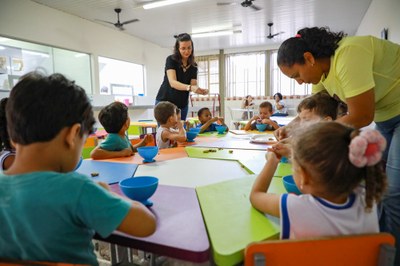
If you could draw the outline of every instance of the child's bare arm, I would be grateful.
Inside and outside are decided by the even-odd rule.
[[[142,204],[138,202],[132,201],[131,207],[128,213],[122,222],[118,227],[118,230],[127,234],[140,237],[145,237],[150,235],[154,233],[156,229],[156,219],[153,213]]]
[[[200,129],[200,133],[201,133],[208,129],[212,123],[216,122],[216,120],[217,122],[219,118],[218,117],[214,117],[212,118],[203,125],[202,125]]]
[[[252,117],[247,123],[244,128],[244,130],[248,131],[249,130],[251,129],[251,126],[253,122],[254,121],[260,118],[258,117],[260,116],[256,115]]]
[[[280,213],[279,206],[280,195],[271,193],[266,193],[269,187],[273,176],[279,163],[279,159],[277,157],[272,151],[267,154],[267,161],[263,169],[256,179],[253,185],[250,195],[250,199],[252,206],[262,212],[278,217],[280,217]]]
[[[226,127],[227,128],[226,131],[227,133],[229,131],[229,127],[226,125],[223,117],[221,117],[218,119],[221,124],[222,125]]]
[[[100,148],[100,146],[98,146],[94,149],[93,149],[90,155],[91,158],[95,160],[105,159],[109,159],[114,158],[132,156],[133,154],[133,152],[131,148],[130,147],[120,151],[110,151]]]
[[[153,135],[149,134],[145,135],[143,139],[140,142],[133,145],[132,146],[133,150],[136,151],[137,151],[138,146],[139,147],[141,147],[145,146],[153,140]]]
[[[274,121],[270,119],[263,119],[262,122],[263,124],[267,124],[271,125],[274,129],[278,129],[279,127],[279,125]]]
[[[181,142],[185,142],[186,140],[186,132],[183,127],[182,125],[178,125],[178,132],[172,132],[168,130],[164,130],[162,133],[162,137],[163,141],[171,140]]]

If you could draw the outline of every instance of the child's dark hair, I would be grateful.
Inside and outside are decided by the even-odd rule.
[[[273,97],[275,98],[275,96],[279,96],[278,97],[281,101],[283,98],[282,94],[278,92],[279,93],[275,93]]]
[[[11,145],[10,140],[7,129],[6,107],[6,106],[8,99],[9,98],[2,98],[0,102],[0,149],[3,150],[10,150],[12,149]]]
[[[325,92],[319,92],[302,100],[299,104],[297,108],[297,112],[299,113],[303,110],[308,110],[312,111],[316,114],[323,118],[329,116],[333,119],[331,120],[336,120],[337,116],[338,104],[339,104],[337,100],[336,100],[327,93]]]
[[[98,118],[100,122],[108,134],[109,133],[118,133],[126,122],[128,118],[128,107],[124,104],[120,102],[114,102],[110,104],[101,109],[99,113]]]
[[[315,59],[328,58],[334,55],[340,41],[346,34],[342,32],[335,33],[330,31],[328,27],[314,27],[310,28],[304,28],[298,31],[296,37],[289,38],[282,43],[278,51],[277,62],[279,66],[286,66],[290,67],[296,63],[301,65],[305,64],[304,53],[309,51]]]
[[[205,111],[209,111],[210,113],[210,109],[206,107],[201,108],[198,112],[198,117],[200,117]]]
[[[158,123],[161,124],[166,124],[168,120],[171,116],[175,115],[177,111],[177,106],[174,104],[170,102],[166,101],[161,101],[155,106],[154,111],[154,116]]]
[[[326,188],[325,193],[335,196],[339,195],[350,194],[364,179],[366,190],[366,208],[371,209],[374,200],[379,203],[386,186],[386,177],[380,163],[373,166],[359,168],[352,164],[349,159],[349,146],[352,139],[359,134],[359,131],[339,123],[333,122],[319,122],[306,127],[298,133],[294,134],[293,139],[293,158],[306,172],[312,176],[314,181]]]
[[[269,108],[267,109],[271,112],[273,111],[273,107],[271,103],[267,101],[262,102],[259,106],[259,108]]]
[[[247,95],[245,98],[244,107],[248,107],[249,105],[249,98],[253,96],[249,95]]]
[[[15,85],[11,91],[9,99],[7,103],[6,110],[10,138],[15,142],[24,145],[26,145],[37,142],[44,142],[52,140],[63,128],[72,126],[78,122],[81,126],[80,135],[93,133],[93,126],[95,122],[90,101],[85,92],[82,88],[60,74],[53,74],[49,76],[45,76],[37,72],[30,72],[22,77],[20,81]]]
[[[179,50],[180,42],[190,41],[191,43],[192,48],[192,52],[188,59],[187,65],[197,66],[194,55],[194,45],[190,35],[187,33],[182,33],[178,35],[176,35],[174,36],[176,40],[174,47],[173,55],[172,58],[176,61],[180,63],[182,62],[182,58]]]

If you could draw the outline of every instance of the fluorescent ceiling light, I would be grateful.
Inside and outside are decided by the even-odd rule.
[[[165,6],[180,3],[189,1],[191,0],[162,0],[164,1],[159,1],[152,3],[143,5],[143,9],[150,9]]]
[[[241,33],[241,30],[223,30],[221,31],[214,31],[208,32],[196,33],[192,33],[192,38],[210,37],[221,36],[233,35],[233,34],[237,33]]]
[[[0,50],[5,50],[6,48],[4,46],[0,46]]]

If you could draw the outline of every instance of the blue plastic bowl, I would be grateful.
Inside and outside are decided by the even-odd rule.
[[[256,124],[256,126],[257,130],[261,132],[266,130],[267,126],[267,124],[265,124],[259,123],[261,124]]]
[[[223,125],[219,125],[215,127],[217,128],[216,129],[218,133],[219,134],[224,134],[225,130],[226,132],[227,127]]]
[[[195,131],[188,131],[187,133],[186,131],[187,142],[193,142],[195,138],[196,138],[199,133]]]
[[[141,147],[137,148],[139,154],[144,160],[144,162],[151,162],[155,161],[154,158],[158,153],[159,150],[157,146],[143,146],[145,147]]]
[[[119,182],[119,186],[124,195],[133,200],[141,202],[147,206],[151,206],[153,203],[149,199],[155,192],[158,186],[158,182],[159,182],[158,178],[150,176],[140,176],[134,177],[124,179]]]
[[[191,128],[190,127],[189,132],[197,132],[195,133],[199,134],[201,129],[199,128]]]
[[[283,177],[283,182],[284,186],[287,191],[287,192],[297,194],[295,195],[299,195],[302,194],[300,190],[298,188],[295,183],[292,175],[288,175]]]

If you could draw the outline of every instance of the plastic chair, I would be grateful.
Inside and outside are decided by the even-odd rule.
[[[394,245],[395,241],[394,237],[387,233],[379,233],[375,234],[355,235],[314,239],[296,240],[278,240],[250,243],[245,250],[245,266],[283,265],[288,266],[294,265],[299,266],[305,265],[344,266],[348,265],[377,266],[394,266],[395,249]]]
[[[24,261],[8,259],[1,259],[0,257],[0,266],[28,266],[26,265],[33,266],[86,266],[86,264],[74,264],[59,262],[51,262],[31,261]]]

